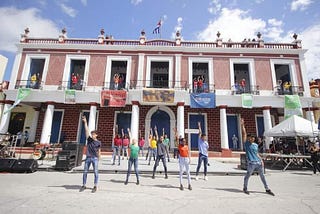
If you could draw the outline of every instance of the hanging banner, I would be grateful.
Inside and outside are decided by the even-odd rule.
[[[154,102],[169,103],[173,103],[174,101],[174,90],[164,89],[143,89],[143,102]]]
[[[289,118],[290,116],[295,115],[301,116],[303,115],[301,106],[300,99],[298,95],[285,95],[285,100],[284,113],[285,119]]]
[[[4,112],[5,115],[6,113],[11,111],[14,108],[31,93],[31,89],[29,88],[19,88],[18,90],[17,97],[15,101],[11,107]]]
[[[193,108],[215,108],[216,106],[215,97],[215,93],[191,93],[190,96],[190,107]]]
[[[252,108],[253,102],[253,95],[251,94],[242,94],[242,108]]]
[[[100,102],[100,106],[103,107],[124,107],[126,104],[127,91],[123,90],[103,90],[102,92],[101,90]]]
[[[65,104],[75,104],[76,102],[76,90],[72,89],[67,89],[69,90],[65,90]]]

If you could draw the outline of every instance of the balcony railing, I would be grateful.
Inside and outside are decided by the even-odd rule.
[[[75,89],[76,90],[84,91],[85,89],[86,84],[85,81],[81,80],[78,81],[78,82],[74,84],[70,81],[62,81],[58,82],[60,83],[58,87],[58,90]]]
[[[250,84],[249,89],[247,87],[243,88],[238,85],[233,85],[231,89],[231,94],[234,95],[240,94],[247,93],[255,95],[260,95],[260,93],[259,86],[257,85],[251,85]]]
[[[255,41],[255,42],[250,41],[244,42],[223,42],[219,47],[218,42],[211,42],[189,41],[182,41],[178,46],[175,41],[169,40],[165,40],[157,39],[155,40],[147,40],[143,45],[148,46],[176,46],[198,48],[257,48],[280,49],[297,49],[298,47],[296,43],[264,43],[263,46],[260,46],[259,42]],[[104,39],[102,43],[98,43],[98,39],[87,39],[69,38],[64,40],[63,43],[60,43],[58,39],[48,38],[27,38],[24,43],[38,44],[79,44],[84,45],[82,44],[89,45],[112,45],[133,46],[142,45],[138,40],[122,40],[108,39]]]
[[[43,81],[39,81],[23,80],[17,80],[15,85],[15,89],[22,88],[41,89],[40,90],[44,89],[43,88],[43,83],[44,85]]]
[[[274,89],[275,96],[276,95],[296,95],[303,96],[304,90],[302,86],[291,86],[287,89],[284,89],[284,88],[280,86],[276,86]]]
[[[128,90],[129,86],[129,84],[124,82],[122,83],[107,82],[103,82],[103,86],[102,89],[105,90]]]
[[[190,93],[214,93],[215,91],[215,85],[213,84],[208,84],[205,82],[204,82],[201,87],[197,85],[197,86],[192,85],[194,84],[190,84],[189,88]]]
[[[130,82],[129,89],[133,89],[150,88],[163,88],[168,89],[170,88],[180,90],[188,90],[189,88],[187,81],[177,81],[159,80],[131,80]]]

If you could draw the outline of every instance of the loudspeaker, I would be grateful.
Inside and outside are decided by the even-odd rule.
[[[82,144],[71,142],[66,142],[65,144],[64,142],[62,149],[63,147],[63,151],[75,151],[75,156],[76,154],[75,161],[75,166],[80,166],[82,164],[83,152],[84,145]]]
[[[17,159],[0,159],[0,172],[11,172],[12,168],[12,167],[14,164],[16,160]]]
[[[25,173],[32,173],[38,170],[38,164],[37,160],[31,159],[19,159],[17,160],[16,160],[12,167],[12,172]]]
[[[82,165],[83,151],[84,145],[80,144],[78,144],[79,146],[77,147],[76,156],[76,165],[74,166],[80,166]]]
[[[65,151],[59,151],[56,162],[55,169],[58,170],[71,170],[74,166],[75,168],[76,162],[76,151],[72,150],[67,150]]]

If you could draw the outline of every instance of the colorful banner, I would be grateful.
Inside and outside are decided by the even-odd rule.
[[[193,108],[215,108],[216,106],[215,97],[215,93],[191,93],[190,96],[190,107]]]
[[[8,112],[9,112],[14,108],[31,93],[31,89],[29,88],[19,88],[18,90],[17,97],[15,101],[11,107],[3,113],[6,114]]]
[[[301,106],[300,99],[298,95],[285,95],[285,99],[284,112],[285,119],[289,118],[290,116],[295,115],[302,116],[303,114]]]
[[[252,108],[253,102],[253,95],[251,94],[244,94],[246,93],[242,94],[242,108]]]
[[[72,89],[67,89],[69,90],[65,90],[65,104],[75,104],[76,102],[76,90]]]
[[[103,90],[102,92],[101,90],[100,102],[100,106],[103,107],[124,107],[126,104],[127,91],[123,90]]]
[[[154,102],[169,103],[173,103],[174,101],[174,90],[164,89],[143,89],[143,102]]]

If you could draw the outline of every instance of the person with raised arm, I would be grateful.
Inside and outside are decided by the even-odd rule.
[[[165,145],[167,158],[168,160],[169,163],[170,161],[169,151],[170,143],[170,139],[169,139],[167,134],[165,132],[163,127],[162,133],[163,139],[163,144]]]
[[[191,184],[190,167],[189,168],[190,162],[190,157],[189,150],[186,139],[184,137],[181,141],[181,142],[178,147],[179,153],[179,176],[180,186],[180,190],[184,190],[184,188],[182,182],[182,178],[184,170],[185,169],[188,181],[188,189],[191,190],[192,190]]]
[[[155,177],[155,175],[156,169],[159,164],[160,160],[162,161],[165,173],[165,179],[169,178],[168,177],[167,173],[166,158],[166,149],[164,144],[163,143],[163,136],[160,136],[160,140],[159,138],[157,130],[157,128],[155,125],[155,133],[157,141],[157,154],[155,163],[153,168],[153,172],[152,179],[156,178]]]
[[[258,151],[258,146],[255,142],[255,135],[251,134],[247,134],[246,128],[245,127],[245,123],[242,117],[240,123],[241,124],[242,136],[242,141],[244,144],[244,148],[246,153],[247,165],[247,172],[244,178],[243,192],[246,194],[250,194],[247,188],[248,186],[248,182],[250,177],[254,171],[254,170],[258,170],[259,175],[262,182],[267,193],[273,196],[274,196],[274,194],[269,188],[264,175],[264,163],[261,157],[259,156]]]
[[[206,134],[203,133],[201,128],[201,124],[199,121],[198,123],[199,136],[198,139],[198,147],[199,151],[198,164],[196,170],[196,178],[194,179],[198,180],[199,179],[198,176],[199,172],[202,162],[204,163],[204,180],[208,181],[207,173],[208,157],[208,153],[209,145],[207,141],[207,137]]]
[[[150,143],[150,147],[149,160],[148,165],[150,165],[151,160],[152,156],[155,160],[156,159],[157,149],[157,142],[158,140],[157,129],[155,125],[155,129],[154,127],[156,135],[152,135],[152,137]],[[152,129],[151,132],[152,134]]]
[[[85,134],[87,141],[87,145],[86,158],[84,166],[83,179],[83,184],[81,188],[80,187],[80,192],[84,191],[86,188],[87,175],[91,164],[93,165],[94,175],[94,186],[92,190],[92,194],[93,193],[97,191],[98,178],[99,178],[98,170],[98,166],[99,160],[101,157],[101,143],[102,142],[97,139],[98,135],[96,130],[92,130],[91,133],[91,137],[90,135],[86,117],[83,114],[82,119],[84,125],[85,133]]]
[[[126,156],[127,157],[127,161],[128,159],[128,148],[130,140],[128,134],[124,134],[124,130],[122,128],[122,160],[124,160],[124,156]]]
[[[112,157],[113,161],[112,165],[116,164],[115,163],[116,158],[118,157],[118,165],[120,165],[120,161],[121,157],[120,156],[120,152],[122,144],[122,139],[118,133],[118,126],[116,125],[114,133],[115,138],[114,139],[113,153]]]
[[[127,185],[128,183],[129,178],[131,171],[132,165],[134,165],[134,169],[136,176],[137,182],[136,180],[136,185],[139,185],[140,182],[139,181],[138,163],[138,160],[139,148],[137,139],[132,139],[131,132],[129,128],[128,127],[128,131],[130,142],[129,146],[130,152],[130,157],[128,161],[128,167],[126,179],[124,184]]]

